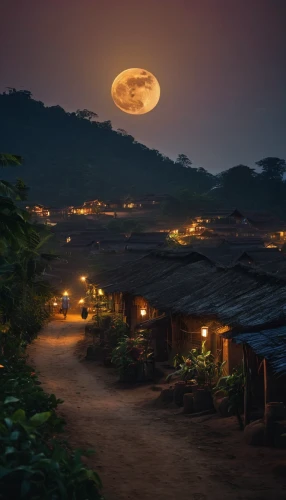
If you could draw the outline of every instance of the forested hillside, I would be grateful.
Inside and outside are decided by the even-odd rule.
[[[202,193],[209,190],[214,184],[214,177],[202,169],[189,168],[191,163],[182,155],[179,162],[175,163],[155,150],[152,150],[141,144],[123,130],[113,131],[111,122],[97,122],[97,115],[86,110],[68,113],[59,106],[47,107],[41,102],[34,100],[30,92],[12,89],[0,95],[0,151],[20,154],[24,159],[24,165],[12,174],[4,172],[12,181],[12,176],[21,177],[31,188],[29,200],[54,205],[78,204],[88,199],[97,198],[107,199],[151,193],[165,193],[174,194],[184,187],[195,193]]]

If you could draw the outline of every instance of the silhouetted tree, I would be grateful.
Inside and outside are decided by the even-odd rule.
[[[30,187],[30,203],[40,203],[57,206],[72,205],[79,204],[88,199],[120,199],[129,194],[135,197],[151,192],[158,194],[168,193],[173,195],[183,188],[203,194],[214,185],[215,177],[208,173],[194,168],[183,168],[183,164],[177,164],[157,151],[135,141],[133,137],[122,131],[113,131],[111,121],[102,122],[92,121],[92,117],[84,111],[79,120],[78,113],[67,113],[59,106],[47,107],[21,91],[14,90],[10,93],[0,94],[0,134],[2,151],[22,151],[26,163],[21,170],[21,177]],[[15,182],[14,169],[5,169],[4,173],[6,180]]]
[[[256,165],[262,168],[262,173],[261,175],[266,179],[272,181],[272,180],[277,181],[281,181],[283,178],[283,176],[286,171],[286,163],[284,159],[282,159],[275,157],[268,157],[256,162]]]
[[[188,157],[187,155],[183,154],[179,154],[176,160],[176,163],[181,165],[185,168],[191,168],[192,162]]]
[[[79,118],[86,119],[90,121],[92,121],[96,118],[98,118],[98,116],[95,112],[85,109],[81,110],[79,108],[76,112],[76,116]]]

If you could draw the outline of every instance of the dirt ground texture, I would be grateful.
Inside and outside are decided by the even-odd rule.
[[[207,416],[194,419],[182,414],[179,409],[157,409],[150,403],[157,398],[159,393],[153,384],[126,388],[117,383],[113,369],[103,367],[98,363],[84,361],[82,354],[86,348],[84,337],[84,322],[77,316],[70,315],[66,321],[59,318],[49,324],[29,349],[30,361],[40,374],[40,379],[46,391],[55,393],[58,398],[65,399],[59,411],[67,421],[68,441],[75,447],[95,450],[96,454],[87,460],[89,466],[98,471],[103,482],[105,500],[150,500],[220,500],[224,498],[230,500],[286,500],[286,463],[285,450],[276,450],[265,448],[253,448],[243,443],[243,435],[237,428],[236,419],[221,419],[216,416]]]

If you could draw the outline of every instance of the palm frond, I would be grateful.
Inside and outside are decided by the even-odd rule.
[[[21,156],[7,153],[0,153],[0,166],[4,167],[15,166],[19,166],[22,164],[23,160],[23,159]]]

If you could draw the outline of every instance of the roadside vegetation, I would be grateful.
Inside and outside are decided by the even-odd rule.
[[[61,401],[54,395],[49,395],[44,392],[33,370],[26,362],[25,348],[34,339],[41,328],[49,319],[49,312],[46,305],[55,292],[43,278],[43,271],[47,269],[50,261],[57,257],[41,251],[50,236],[46,227],[32,223],[28,213],[21,208],[21,204],[26,198],[27,188],[20,180],[14,185],[0,179],[0,228],[1,232],[0,249],[0,500],[16,499],[43,500],[76,500],[101,499],[101,483],[98,475],[84,466],[80,458],[85,454],[80,450],[72,451],[65,440],[63,420],[57,416],[56,410]],[[2,167],[21,165],[22,159],[17,156],[0,154],[0,163]]]

